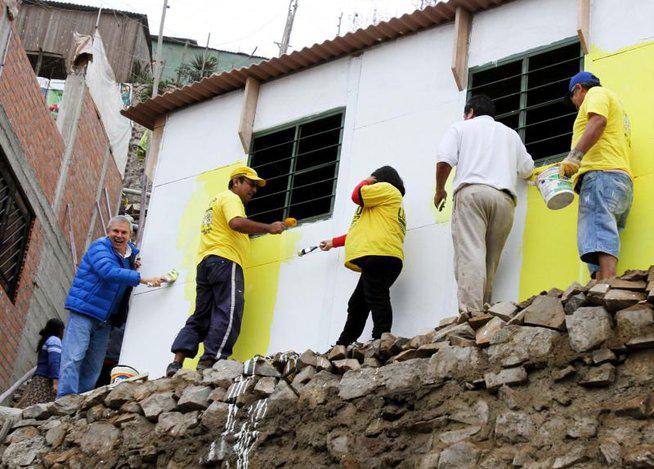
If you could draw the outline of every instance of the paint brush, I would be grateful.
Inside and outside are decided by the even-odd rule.
[[[311,246],[302,249],[298,251],[298,256],[301,257],[302,257],[318,249],[320,247],[318,246]]]

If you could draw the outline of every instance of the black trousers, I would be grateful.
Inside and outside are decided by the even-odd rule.
[[[337,342],[338,345],[348,345],[358,339],[363,332],[369,313],[372,312],[373,324],[373,330],[372,335],[373,339],[379,339],[384,332],[390,332],[392,324],[392,309],[390,299],[390,288],[398,277],[402,269],[402,262],[399,258],[387,256],[365,256],[352,262],[361,267],[362,271],[359,281],[348,303],[348,314],[345,326]]]
[[[188,318],[185,325],[178,334],[171,348],[172,353],[183,352],[189,358],[195,357],[200,343],[204,342],[204,352],[200,360],[216,360],[229,357],[232,353],[232,349],[239,335],[244,307],[244,278],[241,266],[231,261],[215,255],[209,255],[201,261],[197,268],[196,285],[196,304],[194,313]]]

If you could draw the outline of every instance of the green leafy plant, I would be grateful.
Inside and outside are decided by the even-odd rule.
[[[198,81],[205,77],[209,76],[216,72],[218,69],[219,62],[217,57],[212,55],[204,56],[204,54],[197,54],[190,62],[181,64],[177,72],[179,77],[179,81],[183,83],[189,83]]]

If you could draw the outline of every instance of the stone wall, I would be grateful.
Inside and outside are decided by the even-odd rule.
[[[604,284],[572,285],[566,292],[554,289],[519,304],[501,303],[467,319],[447,318],[433,330],[411,339],[384,334],[380,340],[346,347],[336,346],[325,354],[287,352],[242,363],[224,359],[202,373],[184,369],[171,378],[140,382],[126,382],[24,409],[1,408],[0,457],[6,467],[41,465],[48,467],[328,467],[483,468],[648,467],[654,466],[654,395],[651,390],[654,379],[654,270],[634,271]]]

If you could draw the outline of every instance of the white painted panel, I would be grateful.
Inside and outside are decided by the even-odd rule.
[[[654,1],[646,0],[617,1],[612,0],[592,0],[591,5],[591,13],[590,36],[591,44],[604,51],[612,51],[642,42],[654,40]]]
[[[470,40],[468,66],[471,67],[502,59],[512,55],[522,53],[534,48],[544,46],[571,37],[576,37],[577,13],[577,0],[519,0],[482,12],[474,13]]]
[[[350,167],[350,172],[354,177],[348,181],[350,189],[377,168],[384,165],[391,165],[398,171],[404,182],[406,190],[404,203],[409,229],[435,223],[435,210],[432,203],[435,187],[436,150],[442,135],[447,127],[457,119],[452,117],[463,113],[463,100],[445,103],[437,109],[431,109],[406,115],[355,130]]]
[[[153,187],[148,213],[147,224],[142,243],[143,248],[141,255],[142,261],[141,274],[145,277],[161,276],[172,268],[176,268],[180,272],[179,283],[184,282],[188,274],[187,270],[182,268],[183,262],[182,249],[177,245],[182,231],[198,231],[203,213],[199,212],[195,215],[197,223],[191,222],[187,225],[182,224],[182,219],[185,213],[186,208],[197,185],[195,176],[160,186]],[[136,291],[148,288],[141,285]]]
[[[287,76],[261,85],[255,118],[254,131],[260,131],[332,109],[345,106],[347,97],[347,84],[348,72],[350,57],[342,59],[309,69],[301,73]]]
[[[450,70],[451,56],[451,41],[453,26],[450,24],[392,42],[364,53],[360,84],[356,123],[357,128],[409,114],[429,110],[436,110],[443,104],[457,99],[459,93]]]
[[[127,321],[121,354],[120,362],[134,367],[140,372],[149,372],[152,379],[163,376],[166,366],[172,359],[170,348],[174,339],[188,317],[189,307],[189,302],[185,301],[183,293],[185,285],[179,281],[169,287],[161,288],[132,296],[130,307],[130,313]]]
[[[181,110],[170,115],[167,120],[155,175],[154,185],[159,185],[196,175],[208,170],[231,163],[246,156],[237,133],[240,114],[243,91],[239,90]]]
[[[332,322],[331,307],[327,308],[334,286],[334,273],[344,268],[336,252],[323,253],[318,251],[301,258],[282,264],[279,277],[279,287],[275,312],[270,332],[269,352],[291,350],[303,351],[307,348],[322,351],[329,345],[329,327]]]

